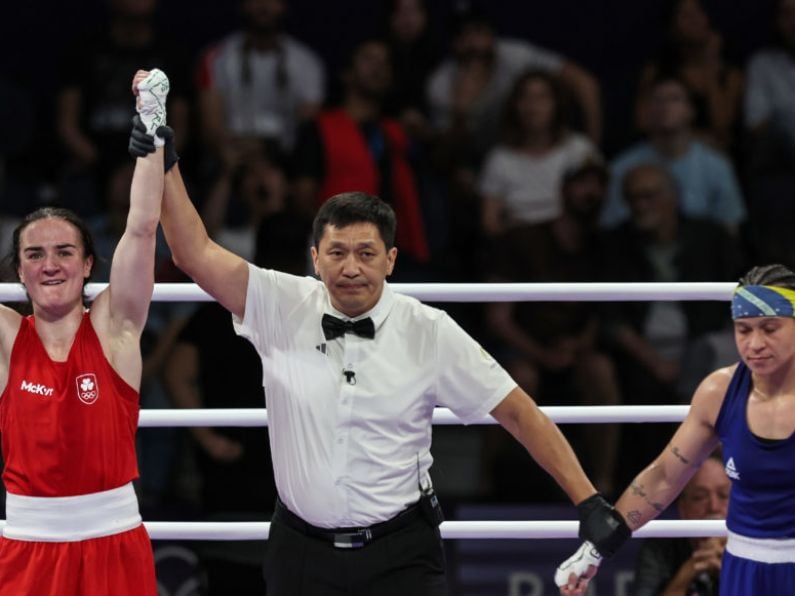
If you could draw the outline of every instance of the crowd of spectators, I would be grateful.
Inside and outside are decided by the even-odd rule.
[[[107,0],[107,19],[100,31],[86,31],[61,48],[51,136],[42,144],[27,88],[0,74],[0,247],[7,253],[11,230],[23,215],[43,204],[65,205],[93,223],[99,250],[109,259],[124,223],[131,170],[125,149],[134,109],[128,81],[137,68],[161,67],[172,81],[167,115],[189,165],[184,172],[208,229],[220,244],[261,265],[308,275],[309,224],[317,207],[333,193],[357,189],[380,195],[396,209],[400,255],[392,281],[629,282],[735,281],[751,261],[795,264],[791,203],[795,188],[795,0],[777,0],[772,7],[770,41],[738,64],[728,61],[725,39],[703,0],[670,0],[657,26],[665,42],[639,69],[632,109],[617,123],[600,78],[576,61],[531,39],[503,37],[484,3],[455,2],[441,27],[426,0],[383,0],[380,20],[356,38],[340,40],[346,58],[333,64],[313,48],[313,39],[296,39],[284,26],[289,0],[238,0],[239,26],[193,53],[178,46],[157,26],[158,0]],[[725,304],[715,303],[522,303],[450,305],[455,315],[541,404],[686,404],[696,378],[735,357]],[[153,304],[147,336],[142,402],[144,407],[264,407],[255,359],[231,335],[231,324],[210,307]],[[247,511],[266,515],[274,503],[265,432],[196,431],[141,433],[142,503],[155,508],[187,500],[210,517]],[[468,481],[450,482],[452,497],[520,501],[561,497],[540,487],[532,473],[517,480],[513,460],[531,460],[495,429],[467,429],[476,436]],[[597,487],[609,495],[660,449],[669,427],[659,432],[604,426],[579,429],[571,435]],[[184,281],[162,242],[156,281]],[[608,148],[611,126],[632,129],[631,142]],[[100,262],[93,281],[108,275]],[[224,478],[221,495],[212,487]]]

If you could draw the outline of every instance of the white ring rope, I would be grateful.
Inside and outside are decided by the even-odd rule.
[[[688,405],[647,405],[645,406],[541,406],[541,410],[556,423],[630,423],[681,422],[685,417],[689,409]],[[267,411],[263,408],[221,408],[217,409],[145,409],[140,411],[139,427],[188,427],[197,426],[250,427],[267,426]],[[452,425],[461,424],[460,419],[447,408],[436,408],[433,415],[433,423],[437,425]],[[470,424],[497,424],[496,420],[490,416],[486,416]]]
[[[439,302],[493,302],[516,301],[642,301],[654,300],[675,301],[729,301],[736,284],[732,282],[701,282],[697,283],[489,283],[478,284],[468,283],[395,283],[390,286],[396,291],[424,301]],[[153,300],[169,302],[214,301],[212,297],[192,283],[157,283],[154,289]],[[27,299],[23,286],[18,283],[0,283],[0,302],[23,302]],[[107,283],[89,283],[86,287],[87,297],[93,298],[106,287]]]
[[[437,283],[415,284],[391,284],[394,290],[424,301],[457,302],[544,301],[633,301],[664,300],[673,301],[730,300],[736,283],[706,282],[702,283],[591,283],[445,284]],[[534,539],[577,538],[579,523],[575,521],[445,521],[440,528],[444,539]],[[602,423],[679,422],[686,416],[689,406],[652,405],[648,406],[553,406],[540,408],[556,423]],[[150,536],[153,540],[207,540],[226,541],[267,539],[271,522],[144,522]],[[190,410],[148,409],[140,411],[139,427],[214,426],[267,426],[267,411],[263,409],[235,409]],[[726,536],[725,520],[653,520],[632,535],[637,538]],[[154,288],[153,301],[175,302],[214,301],[212,297],[192,283],[157,283]],[[25,302],[28,298],[20,283],[0,283],[0,302]],[[436,408],[432,423],[439,425],[460,424],[460,420],[448,409]],[[92,283],[86,285],[86,294],[91,300],[108,284]],[[497,424],[493,418],[486,416],[473,424]],[[0,535],[6,522],[0,519]]]
[[[573,539],[578,537],[579,522],[575,521],[446,521],[441,524],[441,536],[446,539]],[[155,540],[208,540],[223,541],[246,540],[266,540],[271,522],[144,522],[150,537]],[[632,534],[636,538],[652,538],[726,536],[725,520],[653,520]],[[0,533],[5,524],[5,520],[0,520]]]

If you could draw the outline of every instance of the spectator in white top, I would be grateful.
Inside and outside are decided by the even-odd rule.
[[[483,198],[482,221],[483,231],[489,236],[495,236],[516,225],[549,222],[562,213],[561,186],[563,175],[568,169],[585,161],[586,157],[598,152],[585,135],[571,132],[567,129],[562,91],[557,77],[550,73],[536,70],[526,73],[517,80],[507,101],[503,113],[504,143],[495,148],[488,154],[481,178],[480,191]]]
[[[170,147],[162,224],[176,264],[232,313],[237,332],[252,341],[262,359],[275,477],[279,499],[271,526],[265,572],[269,596],[359,594],[363,596],[419,594],[438,596],[447,594],[444,556],[438,528],[442,514],[430,483],[432,414],[436,405],[449,407],[466,423],[490,413],[519,440],[579,507],[581,535],[599,544],[599,552],[612,552],[629,537],[628,527],[595,490],[561,432],[497,363],[444,312],[393,292],[384,279],[392,273],[398,252],[394,245],[396,221],[392,208],[379,198],[359,192],[338,194],[322,204],[314,220],[311,254],[318,280],[256,267],[212,242],[182,183],[175,155]]]
[[[239,0],[244,23],[242,27],[205,51],[200,62],[198,80],[201,127],[207,146],[222,151],[237,151],[242,141],[251,137],[273,141],[278,148],[287,151],[292,148],[298,124],[302,121],[313,117],[324,101],[325,85],[324,66],[312,50],[282,31],[282,23],[287,4],[286,0]]]

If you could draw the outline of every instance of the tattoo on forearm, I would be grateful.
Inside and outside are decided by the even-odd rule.
[[[644,489],[643,485],[637,484],[633,481],[630,486],[630,490],[634,496],[638,496],[643,498],[645,502],[658,512],[664,511],[665,507],[664,505],[656,502],[651,501]],[[639,515],[639,512],[632,512],[635,513]]]
[[[627,518],[630,523],[631,527],[637,527],[641,524],[642,520],[642,516],[640,512],[636,510],[628,512]]]
[[[690,464],[690,460],[684,457],[680,451],[679,448],[674,446],[673,448],[672,446],[672,453],[681,461],[685,464]]]

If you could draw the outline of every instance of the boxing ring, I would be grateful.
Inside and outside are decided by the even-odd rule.
[[[730,301],[736,284],[732,282],[705,282],[701,283],[580,283],[416,284],[390,284],[394,291],[412,296],[424,302],[570,301]],[[534,539],[577,538],[578,521],[444,521],[440,527],[443,539]],[[541,410],[558,424],[680,422],[686,417],[689,406],[665,405],[638,406],[541,406]],[[267,426],[267,410],[261,408],[196,410],[174,409],[141,409],[138,427],[191,427],[195,426],[244,427]],[[270,522],[145,522],[146,528],[153,540],[173,540],[230,541],[267,539]],[[637,538],[726,536],[725,520],[654,520],[632,534]],[[153,301],[174,302],[202,302],[214,300],[194,284],[161,283],[154,286]],[[23,287],[15,283],[0,283],[0,302],[23,302],[28,300]],[[433,425],[451,425],[460,423],[457,417],[447,409],[437,407],[433,417]],[[86,293],[90,300],[108,285],[93,283],[86,286]],[[493,418],[487,416],[471,424],[498,424]],[[0,532],[6,522],[0,519]]]

